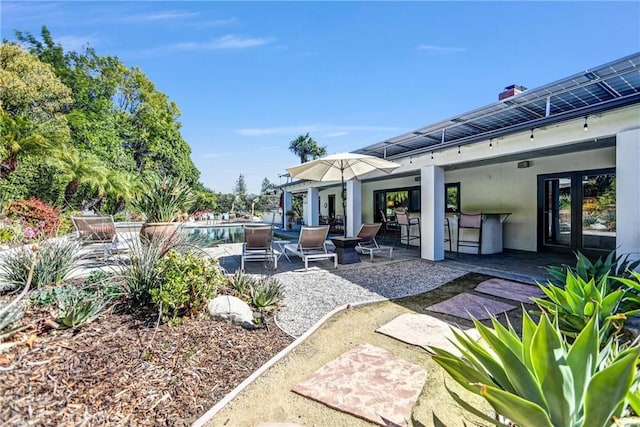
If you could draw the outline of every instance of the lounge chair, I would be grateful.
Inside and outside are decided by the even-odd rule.
[[[389,252],[389,258],[392,259],[393,251],[393,247],[389,246],[379,246],[375,238],[379,231],[382,225],[381,223],[375,223],[373,224],[362,224],[362,225],[357,237],[361,239],[355,249],[359,252],[370,255],[371,262],[374,262],[374,254],[377,252]]]
[[[328,224],[321,226],[302,226],[300,233],[298,242],[284,245],[284,250],[303,259],[306,271],[308,268],[308,261],[313,260],[333,259],[335,269],[338,264],[337,254],[328,252],[326,245],[326,241],[329,230]]]
[[[82,245],[90,245],[95,244],[104,251],[104,255],[107,256],[119,251],[127,249],[129,247],[125,244],[125,240],[119,236],[112,216],[99,216],[89,215],[87,216],[73,216],[71,219],[76,231],[76,238]]]
[[[275,271],[277,267],[278,256],[272,248],[273,234],[273,227],[269,225],[244,225],[244,240],[242,248],[241,261],[241,270],[244,270],[244,265],[246,261],[273,261]]]

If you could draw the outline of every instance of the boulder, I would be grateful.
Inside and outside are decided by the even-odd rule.
[[[210,300],[207,306],[208,312],[213,319],[229,321],[233,324],[239,325],[246,329],[254,329],[256,326],[253,321],[253,313],[249,305],[237,297],[226,295],[222,295]]]

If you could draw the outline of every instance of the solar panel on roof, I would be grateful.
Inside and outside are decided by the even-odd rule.
[[[495,137],[495,133],[502,130],[506,133],[517,127],[524,127],[538,120],[553,122],[555,115],[563,114],[563,120],[573,111],[577,117],[585,112],[590,113],[607,110],[612,101],[621,100],[634,104],[640,101],[640,53],[636,53],[626,57],[533,90],[526,91],[507,99],[489,105],[390,139],[368,146],[355,151],[380,156],[395,156],[417,150],[444,145],[439,141],[444,130],[445,136],[444,146],[454,144],[458,141],[469,142],[473,139],[482,139],[487,133]],[[549,114],[547,117],[547,101],[549,105]]]

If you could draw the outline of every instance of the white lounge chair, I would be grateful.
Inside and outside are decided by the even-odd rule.
[[[244,270],[244,265],[246,261],[273,261],[275,271],[277,267],[278,256],[272,248],[273,232],[272,226],[256,225],[244,225],[244,239],[241,257],[241,270]]]
[[[308,261],[313,260],[333,259],[335,269],[338,264],[337,254],[328,252],[326,245],[326,241],[329,229],[329,225],[321,226],[304,226],[301,228],[298,242],[284,245],[284,250],[303,259],[306,271],[308,268]]]
[[[375,223],[373,224],[362,224],[362,225],[357,237],[361,239],[355,249],[359,252],[370,255],[371,262],[373,262],[375,253],[380,252],[389,252],[389,258],[392,259],[393,251],[393,247],[389,246],[379,246],[375,238],[382,225],[381,223]]]
[[[76,231],[76,238],[84,245],[95,245],[104,251],[105,257],[127,249],[126,240],[119,236],[112,216],[105,216],[90,215],[86,216],[73,216],[71,219]]]

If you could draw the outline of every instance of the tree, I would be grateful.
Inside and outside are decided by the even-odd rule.
[[[232,207],[232,211],[247,211],[247,189],[243,173],[242,175],[241,173],[234,186],[233,195],[234,193],[234,201]]]
[[[66,118],[64,114],[72,100],[70,89],[63,84],[48,64],[44,64],[35,56],[26,52],[18,45],[5,42],[0,47],[0,118],[0,180],[5,178],[17,169],[19,159],[26,156],[41,154],[52,148],[68,141],[70,133]]]
[[[277,188],[275,184],[269,181],[269,179],[265,177],[262,183],[259,198],[256,203],[255,209],[261,212],[265,212],[278,207],[279,197],[280,192]]]
[[[64,199],[66,204],[72,208],[72,199],[79,190],[80,185],[85,185],[91,190],[102,196],[105,192],[106,180],[108,171],[104,163],[91,153],[87,153],[71,147],[66,148],[55,152],[52,162],[57,168],[67,183],[64,192]]]
[[[307,162],[309,158],[316,159],[327,154],[326,147],[320,147],[310,136],[308,132],[304,135],[300,135],[289,143],[289,150],[300,157],[301,163]]]

